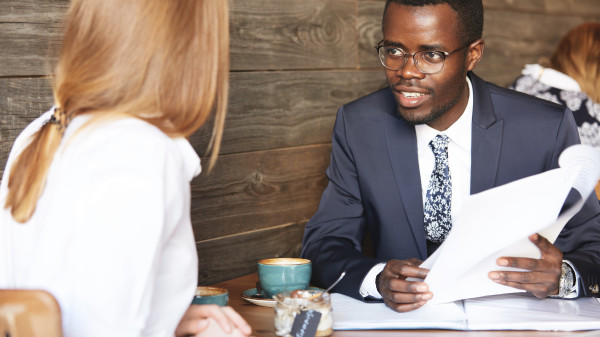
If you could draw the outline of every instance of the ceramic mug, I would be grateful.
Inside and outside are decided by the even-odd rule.
[[[267,298],[271,298],[281,292],[287,291],[291,291],[299,289],[307,289],[311,278],[312,264],[310,260],[299,258],[270,258],[258,261],[258,266],[259,288],[257,291]]]
[[[228,303],[228,290],[223,288],[215,287],[203,286],[199,286],[196,290],[194,298],[192,302],[194,304],[216,304],[220,306],[226,306]]]

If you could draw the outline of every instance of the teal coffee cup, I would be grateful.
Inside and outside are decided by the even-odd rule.
[[[196,290],[194,298],[192,302],[194,304],[216,304],[220,306],[226,306],[228,303],[228,290],[223,288],[215,287],[203,286],[199,286]]]
[[[307,289],[311,278],[312,264],[310,260],[299,258],[271,258],[258,261],[258,267],[259,287],[258,291],[266,298],[271,298],[281,292],[287,291],[291,291],[299,289]]]

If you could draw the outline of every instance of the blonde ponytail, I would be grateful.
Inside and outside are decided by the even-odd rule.
[[[59,109],[55,109],[51,118],[32,137],[31,141],[17,158],[12,166],[8,183],[9,192],[6,200],[5,208],[11,208],[11,214],[17,222],[23,223],[30,219],[34,212],[36,207],[37,201],[43,192],[49,168],[52,162],[54,155],[60,144],[64,130],[68,123],[65,113],[61,114]]]

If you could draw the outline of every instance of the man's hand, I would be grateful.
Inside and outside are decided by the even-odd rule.
[[[557,248],[545,238],[538,234],[534,234],[529,237],[530,241],[538,247],[541,253],[541,259],[510,257],[500,257],[497,261],[498,266],[506,266],[529,270],[524,272],[510,271],[491,271],[488,276],[497,283],[520,289],[526,290],[539,298],[543,298],[558,293],[559,282],[563,255],[561,251]]]
[[[413,258],[406,260],[391,260],[387,262],[385,267],[381,273],[377,276],[377,287],[386,305],[397,312],[406,312],[414,310],[424,305],[427,301],[433,297],[432,293],[428,291],[428,286],[425,282],[406,281],[406,277],[411,277],[421,279],[425,278],[429,270],[418,267],[423,261]]]

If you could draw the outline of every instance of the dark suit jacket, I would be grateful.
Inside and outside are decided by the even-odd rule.
[[[423,205],[414,126],[408,124],[398,117],[396,101],[387,87],[339,108],[333,132],[330,165],[326,172],[329,180],[316,213],[307,224],[304,236],[302,256],[313,261],[313,285],[324,287],[329,286],[344,269],[348,274],[333,290],[360,299],[359,288],[367,272],[378,262],[385,262],[391,259],[428,258],[423,220]],[[561,106],[488,83],[469,72],[473,88],[474,104],[472,131],[471,193],[473,194],[558,167],[558,157],[566,147],[580,142],[572,112]],[[555,244],[575,266],[582,277],[583,285],[579,292],[592,297],[594,286],[597,292],[600,273],[600,206],[594,194],[587,201],[583,208],[563,229]],[[361,251],[363,238],[370,233],[374,258],[365,257]],[[577,198],[573,192],[566,203],[573,203]]]

